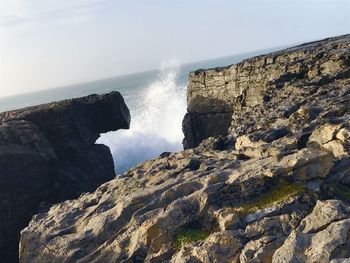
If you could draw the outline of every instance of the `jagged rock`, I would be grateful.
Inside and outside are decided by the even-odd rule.
[[[272,236],[264,236],[262,238],[248,242],[242,250],[241,254],[240,255],[240,262],[243,263],[258,263],[271,262],[272,258],[273,255],[277,248],[278,248],[282,245],[285,238],[284,237]]]
[[[270,206],[272,207],[265,208],[258,211],[252,214],[249,214],[246,216],[244,221],[248,224],[256,221],[267,216],[272,214],[276,212],[281,208],[276,206]]]
[[[350,224],[349,213],[344,211],[345,210],[349,211],[349,207],[346,207],[338,201],[334,200],[330,200],[328,201],[319,201],[312,213],[303,220],[299,229],[293,230],[282,246],[274,253],[272,262],[328,262],[332,259],[340,257],[349,257],[350,252],[349,248],[350,242],[349,234],[350,228]]]
[[[311,142],[313,141],[319,144],[320,145],[326,144],[327,143],[334,139],[337,133],[341,128],[341,126],[339,125],[326,124],[315,130],[311,135],[309,141]]]
[[[144,163],[120,177],[100,187],[95,193],[83,195],[77,200],[70,201],[54,206],[46,213],[40,214],[34,217],[32,223],[22,231],[22,239],[20,247],[21,262],[44,262],[48,260],[55,261],[50,255],[38,251],[42,249],[48,249],[55,252],[57,259],[64,258],[68,262],[75,262],[79,260],[94,261],[93,252],[108,239],[110,240],[101,249],[99,260],[108,263],[112,257],[121,262],[138,258],[153,260],[157,257],[170,260],[171,254],[165,248],[173,244],[175,234],[183,228],[190,224],[205,228],[210,220],[207,215],[208,208],[207,204],[216,200],[221,202],[219,196],[226,194],[219,190],[224,187],[229,175],[224,166],[233,162],[225,156],[221,158],[216,156],[216,151],[196,154],[190,150]],[[213,160],[218,164],[222,160],[221,165],[210,171],[202,178],[200,170],[191,170],[190,167],[164,166],[165,163],[181,162],[188,155],[204,163]],[[77,244],[81,250],[79,243],[81,230],[85,233],[87,242],[84,246],[84,253],[76,253],[73,244]],[[113,250],[114,246],[128,247],[129,253],[125,254],[125,249]],[[63,232],[65,237],[69,237],[70,241],[64,241],[65,245],[61,244]],[[117,232],[124,233],[110,239],[109,235]],[[45,240],[46,245],[42,246],[36,240]],[[69,224],[61,227],[60,223],[63,219]],[[89,241],[98,238],[102,243]],[[50,220],[54,214],[56,224]],[[61,219],[56,217],[56,213],[62,215]],[[213,247],[214,254],[219,252]],[[38,226],[33,221],[40,221]],[[68,226],[72,231],[66,232]],[[207,246],[215,246],[211,242]],[[81,213],[86,215],[76,216]],[[51,228],[56,229],[53,233]],[[221,156],[219,151],[217,156]],[[40,225],[40,229],[36,228]],[[35,234],[31,231],[35,230]]]
[[[316,205],[313,210],[313,212],[302,220],[300,225],[297,230],[306,233],[314,233],[318,231],[324,227],[335,221],[338,221],[346,218],[350,216],[350,212],[349,208],[344,205],[341,201],[337,200],[327,200],[325,201],[317,201]]]
[[[265,131],[258,131],[245,135],[239,136],[236,140],[235,148],[243,155],[251,157],[282,156],[292,151],[293,150],[297,149],[297,139],[293,137],[284,138],[290,132],[284,128],[280,128],[278,129],[269,129]]]
[[[187,95],[188,113],[184,121],[183,127],[186,147],[196,147],[202,140],[211,136],[225,135],[233,131],[238,135],[243,135],[256,130],[286,127],[293,133],[299,132],[306,127],[313,129],[313,122],[330,123],[340,116],[344,116],[349,113],[348,100],[349,94],[348,90],[350,70],[349,65],[349,35],[307,44],[245,60],[238,64],[225,67],[205,70],[198,70],[190,74]],[[231,121],[227,120],[231,117]]]
[[[322,145],[322,147],[332,153],[335,158],[340,160],[341,159],[348,157],[349,157],[349,155],[348,151],[343,143],[337,140],[334,140]]]
[[[260,236],[267,235],[284,235],[286,236],[290,234],[290,232],[298,226],[303,217],[303,213],[299,211],[297,212],[293,211],[292,213],[288,214],[283,214],[275,216],[267,217],[263,218],[248,225],[245,229],[244,236],[250,239],[256,238]]]
[[[117,91],[106,95],[92,95],[87,97],[52,103],[4,113],[0,114],[0,246],[0,257],[2,262],[18,262],[18,243],[20,230],[26,226],[32,216],[44,207],[42,202],[53,203],[77,197],[83,192],[95,190],[102,183],[115,177],[113,159],[107,146],[95,144],[96,139],[104,132],[129,127],[130,115],[122,97]]]
[[[228,229],[240,229],[245,223],[245,215],[230,215],[230,211],[234,211],[236,205],[262,193],[267,190],[270,180],[279,176],[278,160],[270,157],[261,159],[239,160],[234,155],[222,154],[227,151],[204,151],[188,150],[178,153],[173,153],[168,156],[144,163],[97,189],[95,193],[82,195],[79,199],[65,202],[52,207],[49,211],[35,216],[27,228],[23,229],[20,248],[21,262],[43,262],[47,261],[56,262],[52,255],[40,251],[44,250],[55,251],[56,259],[65,258],[66,262],[88,262],[96,260],[110,262],[112,258],[120,262],[139,261],[157,262],[163,260],[170,260],[175,253],[173,246],[176,233],[189,226],[211,231],[218,225],[222,230],[215,235],[216,240]],[[200,262],[207,262],[205,257],[218,257],[222,253],[230,258],[224,260],[238,259],[239,253],[224,254],[219,245],[209,241],[188,252],[175,258],[183,261],[196,259]],[[306,210],[309,206],[299,204],[299,199],[291,198],[280,204],[274,214],[283,213],[293,210],[297,207]],[[190,157],[201,162],[200,168],[196,171],[187,166],[170,164],[182,163]],[[234,236],[242,245],[245,239],[241,240],[239,235]],[[268,169],[257,174],[257,167]],[[83,232],[86,239],[83,247],[81,241]],[[99,249],[99,256],[95,259],[94,252]],[[213,166],[210,170],[204,168],[210,164]],[[211,251],[209,256],[203,251]],[[268,166],[275,167],[272,172]],[[219,207],[227,207],[220,211]],[[84,252],[75,252],[83,249]],[[311,202],[306,200],[307,205]]]
[[[347,142],[349,140],[350,136],[350,129],[348,128],[343,128],[337,133],[336,138],[342,141],[343,142]]]
[[[301,180],[309,180],[326,177],[330,170],[333,166],[333,159],[329,153],[325,151],[313,148],[305,148],[295,153],[284,157],[283,157],[280,163],[281,166],[286,168],[287,172],[292,173],[288,171],[290,169],[294,171],[293,177],[294,176]]]
[[[218,211],[216,211],[215,216],[221,230],[222,231],[228,230],[232,230],[239,227],[239,217],[233,209],[221,209]]]
[[[234,263],[239,261],[239,252],[242,246],[240,242],[235,236],[234,232],[230,231],[223,231],[211,235],[201,244],[182,248],[181,251],[174,255],[171,261],[172,263],[193,262]]]
[[[341,159],[349,156],[348,143],[347,141],[348,131],[346,128],[342,128],[341,124],[334,125],[326,124],[315,130],[311,135],[309,141],[311,142],[315,142],[325,149],[332,153],[336,159]],[[335,139],[339,137],[339,140]]]
[[[188,113],[184,120],[185,145],[190,148],[200,144],[197,148],[166,154],[154,160],[146,161],[115,179],[102,185],[93,193],[83,195],[76,199],[52,206],[50,210],[39,213],[21,233],[20,262],[178,262],[326,262],[349,258],[349,237],[350,224],[347,203],[338,201],[316,201],[322,198],[347,200],[348,192],[350,159],[343,154],[336,155],[332,147],[324,146],[330,143],[340,143],[344,150],[348,152],[347,130],[349,126],[350,74],[350,35],[307,44],[247,60],[235,65],[222,68],[191,72],[188,93]],[[199,240],[192,236],[188,236],[187,243],[177,248],[178,234],[193,229],[210,235]],[[319,129],[335,126],[334,132],[320,133]],[[216,139],[211,136],[224,135]],[[309,210],[316,204],[314,211]]]

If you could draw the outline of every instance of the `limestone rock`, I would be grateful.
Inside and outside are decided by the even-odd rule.
[[[192,148],[198,146],[202,140],[212,136],[224,135],[225,136],[233,131],[236,135],[242,135],[258,130],[285,127],[293,133],[307,128],[310,133],[315,127],[314,122],[334,124],[335,119],[340,117],[349,112],[347,104],[349,77],[349,35],[337,37],[310,43],[265,55],[259,56],[245,60],[235,65],[205,70],[198,70],[190,74],[187,95],[188,112],[184,120],[183,127],[186,147]]]
[[[340,125],[336,125],[326,124],[315,130],[310,137],[310,140],[308,141],[313,141],[321,145],[325,144],[335,139],[335,137],[337,133],[341,128],[341,126]]]
[[[247,262],[256,263],[260,263],[271,262],[272,258],[273,255],[277,248],[278,248],[282,245],[285,238],[284,237],[272,236],[264,236],[262,238],[248,242],[244,248],[243,248],[241,253],[240,256],[240,262],[243,263],[249,263]]]
[[[183,248],[181,251],[175,254],[171,262],[175,263],[190,262],[199,262],[228,263],[232,263],[239,262],[239,256],[238,254],[240,250],[242,245],[235,237],[234,232],[230,231],[225,231],[212,234],[210,237],[201,244]],[[185,258],[191,259],[192,258],[196,259],[196,261],[183,260]]]
[[[233,209],[222,209],[218,211],[216,211],[215,215],[219,225],[221,231],[230,230],[231,230],[238,227],[239,221],[239,217],[235,212]]]
[[[346,218],[350,216],[350,212],[349,208],[344,205],[341,201],[337,200],[328,200],[324,201],[317,201],[316,205],[314,208],[312,213],[304,218],[301,222],[300,226],[298,227],[298,231],[305,233],[312,233],[316,232],[335,221],[338,221]]]
[[[349,157],[349,153],[344,144],[337,140],[334,140],[322,145],[322,147],[332,153],[335,158],[339,160],[344,158]]]
[[[343,128],[336,134],[336,138],[342,141],[343,142],[347,142],[350,138],[350,129],[348,128]]]
[[[349,246],[350,242],[349,237],[350,224],[349,213],[343,210],[350,210],[337,200],[329,200],[323,202],[319,201],[311,214],[303,220],[299,229],[293,231],[285,241],[283,245],[274,253],[272,262],[328,262],[332,259],[338,257],[349,257]]]
[[[285,236],[289,235],[292,230],[299,226],[300,222],[303,218],[303,214],[299,211],[297,212],[293,211],[292,213],[288,214],[283,214],[275,216],[267,217],[262,218],[262,219],[249,224],[247,226],[244,233],[247,238],[251,239],[256,238],[260,236],[267,235],[273,235],[271,236],[280,235],[285,235]]]
[[[342,128],[341,124],[334,125],[326,124],[315,130],[310,137],[310,142],[315,142],[325,149],[332,153],[336,159],[341,159],[347,157],[349,157],[348,142],[347,140],[348,132],[347,128]],[[341,138],[338,140],[335,138]]]
[[[348,207],[350,178],[349,173],[350,161],[346,154],[349,149],[347,130],[349,126],[350,106],[350,34],[307,44],[246,60],[238,64],[216,69],[202,70],[191,73],[188,90],[188,113],[184,120],[185,148],[191,148],[180,152],[163,154],[157,159],[146,161],[101,186],[94,192],[81,195],[78,199],[66,201],[36,215],[21,233],[20,252],[20,262],[119,262],[123,263],[140,262],[312,262],[336,262],[349,258],[349,235],[350,225]],[[188,233],[179,243],[180,233]]]
[[[305,148],[295,153],[287,156],[286,156],[280,161],[280,165],[286,168],[286,171],[292,174],[301,180],[309,180],[326,177],[333,165],[333,158],[328,152],[321,150],[313,148]]]

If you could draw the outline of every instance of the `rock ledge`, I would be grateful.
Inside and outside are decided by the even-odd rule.
[[[0,257],[2,262],[17,262],[19,233],[21,229],[25,227],[35,213],[46,208],[49,203],[55,203],[69,199],[78,197],[82,192],[93,191],[101,184],[115,177],[112,155],[105,145],[96,145],[95,141],[102,133],[113,130],[129,128],[130,115],[122,97],[117,91],[106,95],[92,95],[82,98],[51,103],[0,114],[0,223]]]

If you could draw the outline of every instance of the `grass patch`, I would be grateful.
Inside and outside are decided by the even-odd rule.
[[[209,235],[209,233],[199,229],[189,228],[185,228],[187,229],[184,229],[176,235],[174,243],[175,248],[179,249],[186,244],[198,241],[205,240]]]
[[[277,204],[281,203],[289,197],[304,191],[304,186],[300,184],[292,183],[285,180],[279,180],[278,183],[267,192],[258,197],[251,202],[242,205],[235,208],[235,211],[240,215],[244,215],[254,213],[259,210],[271,207],[272,204]]]
[[[331,195],[334,195],[339,196],[340,198],[347,201],[350,200],[350,187],[344,185],[336,184],[332,184],[331,186],[330,184],[329,191]]]

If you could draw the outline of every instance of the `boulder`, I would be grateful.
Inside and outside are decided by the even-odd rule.
[[[277,248],[278,248],[282,245],[285,238],[284,237],[272,236],[263,236],[262,238],[248,242],[242,250],[241,254],[240,255],[240,262],[243,263],[260,263],[271,262],[272,258],[273,255]]]
[[[349,257],[350,252],[349,247],[350,242],[348,234],[350,230],[349,208],[340,202],[335,200],[328,200],[326,201],[319,201],[311,214],[303,220],[300,227],[291,233],[280,248],[274,253],[272,262],[330,262],[330,260],[340,257]]]

